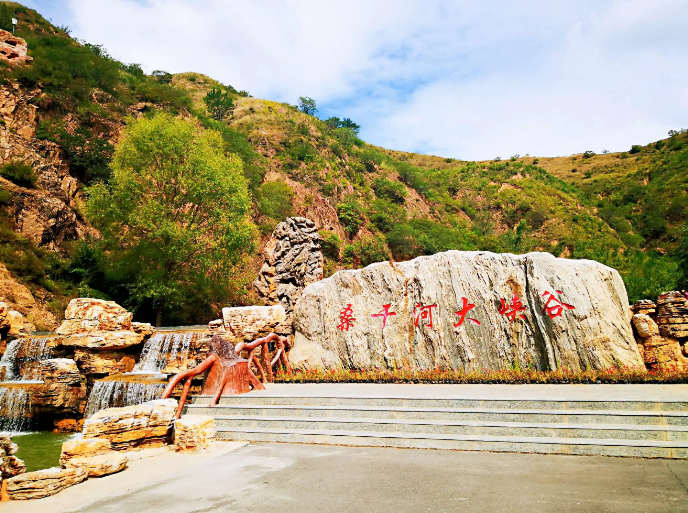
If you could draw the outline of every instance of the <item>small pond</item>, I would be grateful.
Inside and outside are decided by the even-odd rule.
[[[55,433],[48,431],[39,431],[35,432],[22,434],[14,434],[11,440],[18,445],[17,456],[25,462],[28,472],[59,466],[59,459],[61,452],[62,443],[75,436],[74,433]]]

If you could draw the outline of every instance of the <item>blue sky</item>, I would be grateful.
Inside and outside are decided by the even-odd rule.
[[[608,149],[616,152],[665,137],[668,130],[688,127],[688,0],[578,0],[571,2],[544,0],[364,0],[229,0],[31,0],[27,4],[58,24],[71,26],[73,36],[105,46],[118,60],[141,63],[147,72],[160,68],[172,72],[197,71],[262,98],[293,103],[302,95],[316,98],[321,116],[350,117],[362,125],[361,135],[366,141],[389,148],[466,159],[486,159],[519,155],[553,156]]]

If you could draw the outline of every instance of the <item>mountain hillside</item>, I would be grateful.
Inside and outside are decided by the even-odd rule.
[[[33,62],[27,66],[2,65],[0,97],[0,220],[2,224],[0,260],[39,299],[44,308],[59,317],[68,298],[78,295],[112,298],[136,310],[140,320],[151,320],[152,312],[143,305],[133,305],[124,275],[113,273],[108,251],[84,213],[84,192],[89,184],[108,180],[110,159],[127,120],[164,111],[190,118],[222,135],[226,151],[240,155],[251,194],[258,249],[266,242],[275,226],[286,217],[299,215],[314,219],[323,237],[327,276],[339,269],[364,266],[385,259],[403,260],[450,249],[508,252],[547,251],[562,257],[595,259],[621,270],[632,301],[676,286],[676,264],[672,256],[688,207],[688,133],[675,133],[668,139],[630,148],[627,153],[585,154],[555,158],[517,157],[502,161],[469,162],[390,150],[368,145],[359,138],[356,124],[344,119],[321,120],[291,105],[254,98],[247,93],[196,72],[173,75],[160,70],[147,77],[138,65],[117,62],[101,47],[77,41],[33,11],[12,3],[9,11],[0,2],[0,28],[7,28],[7,12],[20,18],[17,35],[26,39]],[[235,288],[190,300],[187,310],[168,313],[169,322],[198,323],[214,317],[222,304],[246,304],[257,301],[249,286],[261,263],[260,250],[237,273]],[[203,98],[214,90],[234,102],[221,121],[214,119]]]

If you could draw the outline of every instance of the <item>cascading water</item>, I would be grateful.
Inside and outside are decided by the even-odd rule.
[[[0,431],[7,431],[15,433],[29,431],[31,427],[30,406],[30,397],[27,389],[19,385],[10,386],[3,383],[0,386]]]
[[[129,380],[125,381],[115,380],[102,380],[95,383],[88,400],[85,415],[89,417],[96,412],[105,408],[126,406],[133,405],[160,398],[167,383],[161,380],[151,381],[143,377],[138,380],[132,375]]]
[[[204,335],[202,331],[160,331],[154,334],[144,345],[139,362],[134,367],[133,372],[111,377],[95,382],[87,403],[86,412],[87,417],[98,411],[106,408],[132,405],[159,398],[164,390],[166,382],[160,373],[170,364],[177,363],[181,364],[188,358],[191,346]]]
[[[39,362],[52,357],[52,349],[49,343],[51,337],[25,337],[11,341],[0,361],[0,376],[4,376],[0,384],[0,429],[15,432],[29,431],[32,423],[29,392],[32,387],[44,384],[41,380]]]
[[[179,359],[183,360],[187,358],[191,344],[202,334],[196,331],[188,331],[186,332],[159,332],[154,334],[145,344],[141,354],[141,358],[134,368],[134,372],[139,373],[158,373],[162,371],[168,363]]]
[[[52,350],[48,343],[51,337],[28,337],[13,340],[8,346],[0,361],[0,377],[4,373],[4,381],[17,381],[36,380],[40,379],[39,362],[51,357]],[[24,357],[18,358],[19,352],[23,352]]]

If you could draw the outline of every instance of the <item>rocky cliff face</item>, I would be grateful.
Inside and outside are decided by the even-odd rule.
[[[281,304],[284,308],[289,323],[294,306],[304,287],[321,279],[323,275],[323,256],[320,245],[321,238],[314,222],[308,219],[300,217],[292,217],[281,223],[275,228],[272,237],[263,250],[265,261],[254,284],[254,288],[267,304],[272,305]]]
[[[386,367],[489,369],[512,368],[556,369],[563,367],[575,369],[599,369],[616,365],[642,366],[642,360],[632,333],[627,295],[621,278],[615,270],[593,261],[559,259],[543,252],[520,255],[450,251],[401,263],[378,263],[361,270],[340,272],[305,289],[294,310],[295,343],[289,359],[296,367],[319,366],[363,369]]]
[[[73,240],[96,233],[90,225],[77,214],[80,198],[77,179],[69,175],[69,168],[57,144],[35,138],[37,120],[35,104],[42,94],[40,90],[24,92],[17,83],[0,87],[0,165],[14,161],[18,161],[30,165],[37,174],[36,188],[20,187],[0,177],[0,186],[13,194],[7,210],[15,230],[35,243],[56,251],[60,249],[60,244],[65,241]]]

